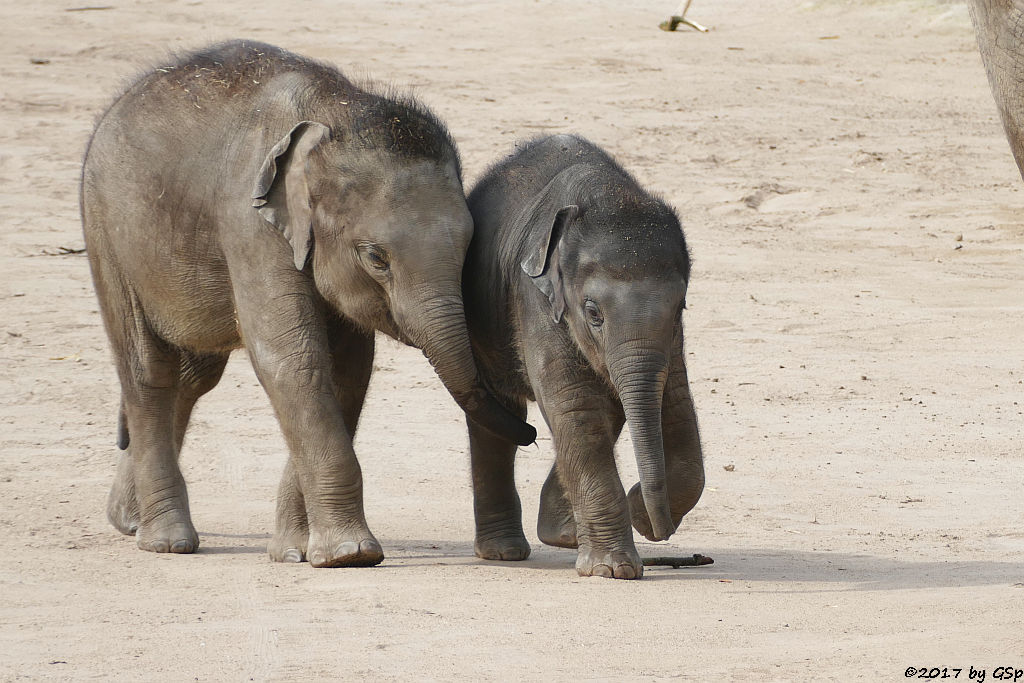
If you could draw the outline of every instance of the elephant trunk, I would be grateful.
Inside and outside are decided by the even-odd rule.
[[[413,308],[416,320],[406,319],[398,323],[416,345],[420,347],[448,391],[470,419],[496,435],[520,445],[529,445],[535,441],[537,430],[514,415],[498,402],[482,382],[471,348],[461,295],[444,295],[422,300]]]
[[[672,519],[666,482],[666,469],[662,428],[662,399],[668,371],[667,357],[661,350],[638,349],[634,348],[614,353],[608,365],[611,379],[621,401],[633,443],[644,504],[650,520],[654,540],[667,540],[675,530]]]

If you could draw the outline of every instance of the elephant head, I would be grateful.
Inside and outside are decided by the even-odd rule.
[[[528,247],[520,266],[546,297],[552,322],[566,325],[570,335],[590,366],[609,383],[619,397],[633,441],[644,505],[650,519],[652,540],[666,539],[675,531],[666,484],[666,468],[662,430],[662,403],[674,336],[680,327],[690,269],[688,253],[679,221],[670,208],[633,185],[609,178],[607,166],[576,164],[561,171],[538,195],[522,215]]]
[[[265,219],[279,229],[292,248],[295,269],[310,269],[318,290],[338,312],[367,330],[378,330],[422,350],[453,397],[472,419],[490,430],[523,446],[533,442],[536,431],[506,410],[483,385],[472,354],[462,305],[461,270],[474,226],[465,202],[457,156],[450,141],[425,141],[424,135],[436,136],[435,129],[415,122],[426,113],[406,110],[391,120],[405,127],[391,133],[397,138],[405,137],[432,153],[411,153],[396,143],[371,145],[333,135],[330,126],[314,121],[300,121],[270,150],[258,174],[252,195],[253,205]]]

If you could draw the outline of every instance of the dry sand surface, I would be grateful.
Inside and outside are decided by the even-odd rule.
[[[991,682],[1001,666],[1024,668],[1024,220],[1024,188],[997,120],[965,6],[948,2],[696,1],[690,17],[713,28],[708,34],[657,31],[674,2],[346,2],[132,1],[76,12],[72,3],[3,1],[0,20],[0,679],[243,680],[903,679],[907,668],[984,669]],[[638,544],[642,555],[704,553],[716,559],[708,568],[650,569],[641,582],[578,578],[572,552],[540,545],[534,533],[539,489],[553,456],[548,432],[519,454],[518,475],[533,556],[522,564],[476,560],[463,418],[418,352],[383,341],[356,445],[364,470],[368,518],[388,557],[375,569],[328,570],[270,563],[265,552],[285,449],[274,418],[244,354],[235,354],[223,381],[197,408],[182,460],[202,549],[191,557],[143,553],[106,523],[102,509],[115,466],[116,380],[84,256],[62,252],[83,247],[76,203],[80,159],[93,122],[125,80],[166,53],[229,37],[261,39],[412,90],[447,121],[463,153],[469,183],[519,140],[545,132],[577,131],[604,145],[683,216],[695,263],[686,316],[687,354],[705,447],[708,489],[671,542]],[[637,478],[630,447],[621,443],[620,468],[628,486]]]

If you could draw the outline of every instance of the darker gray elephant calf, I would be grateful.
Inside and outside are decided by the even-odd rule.
[[[632,539],[631,524],[650,540],[667,539],[702,494],[704,479],[701,446],[684,362],[682,315],[691,264],[679,221],[671,209],[645,191],[601,149],[576,136],[555,136],[532,142],[491,168],[469,195],[468,202],[477,227],[465,263],[463,289],[471,340],[480,366],[496,393],[525,416],[527,400],[536,400],[553,434],[557,460],[543,488],[538,532],[543,543],[579,549],[576,567],[580,574],[639,579],[644,571]],[[513,474],[516,445],[469,423],[475,505],[477,555],[489,559],[521,560],[529,554]],[[626,496],[616,470],[613,447],[624,424],[629,425],[640,475],[640,483]]]
[[[357,88],[335,69],[264,44],[238,41],[218,45],[163,65],[138,79],[100,119],[85,156],[81,197],[83,225],[92,273],[122,386],[120,447],[127,448],[108,501],[108,517],[123,533],[135,533],[140,549],[190,554],[199,545],[177,459],[194,403],[218,382],[231,350],[244,346],[274,407],[291,455],[279,495],[277,529],[269,550],[274,560],[308,560],[316,566],[373,565],[384,557],[364,518],[361,473],[351,444],[372,368],[375,329],[422,349],[451,393],[473,419],[520,444],[532,442],[534,430],[500,406],[480,383],[468,338],[461,295],[461,270],[473,227],[463,192],[458,154],[445,128],[424,107]]]

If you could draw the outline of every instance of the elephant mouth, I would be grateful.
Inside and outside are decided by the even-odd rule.
[[[395,320],[391,312],[387,311],[383,323],[378,326],[379,331],[403,344],[421,350],[421,346],[415,343],[400,327]]]

